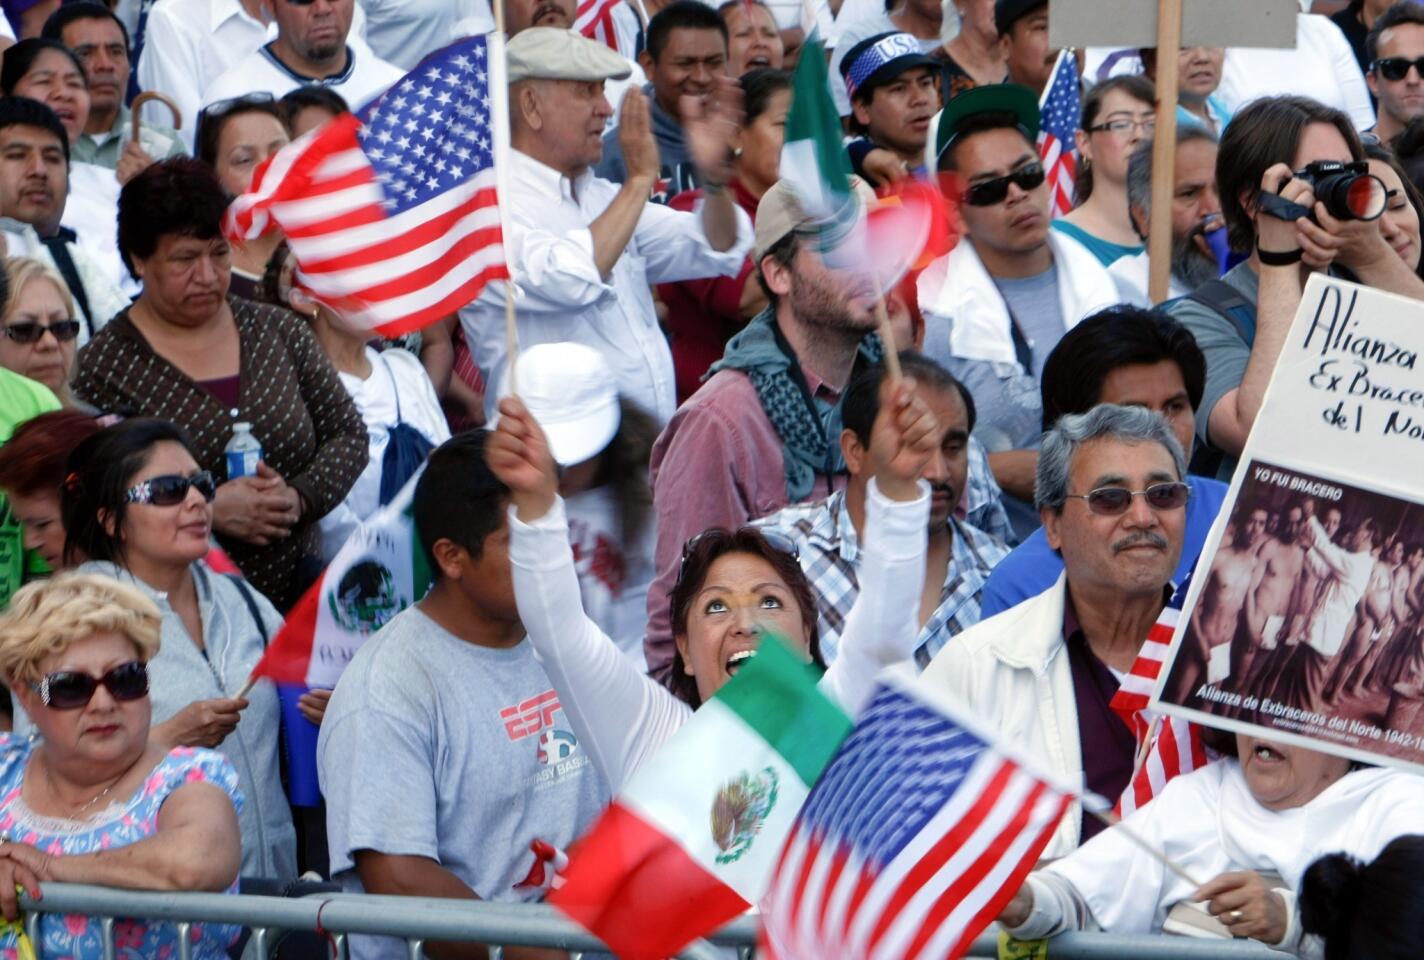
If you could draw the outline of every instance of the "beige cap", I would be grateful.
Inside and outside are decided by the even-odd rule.
[[[758,265],[763,257],[781,240],[811,220],[805,213],[794,189],[784,180],[779,180],[767,190],[759,201],[755,219],[753,261]]]
[[[631,72],[629,61],[603,44],[584,37],[570,30],[551,27],[531,27],[521,31],[508,41],[506,52],[508,79],[510,83],[532,78],[584,81],[620,80],[629,77]]]

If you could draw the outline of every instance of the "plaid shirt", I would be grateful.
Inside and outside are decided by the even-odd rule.
[[[858,572],[860,553],[857,533],[845,505],[845,492],[839,490],[820,502],[791,505],[753,525],[777,530],[797,543],[800,563],[818,598],[820,647],[827,664],[835,660],[842,630],[859,593]],[[951,518],[952,550],[939,605],[920,632],[914,659],[922,669],[951,638],[979,621],[980,593],[994,565],[1009,552],[1002,541],[967,523]]]
[[[1002,500],[1002,491],[992,473],[987,457],[987,452],[979,441],[971,435],[968,445],[968,469],[966,485],[957,513],[967,524],[1011,547],[1018,543]]]

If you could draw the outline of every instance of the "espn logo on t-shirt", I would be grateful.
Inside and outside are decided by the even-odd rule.
[[[556,691],[551,689],[537,696],[523,701],[516,705],[503,708],[498,712],[503,723],[510,741],[517,741],[538,733],[542,730],[553,725],[553,717],[561,708]]]

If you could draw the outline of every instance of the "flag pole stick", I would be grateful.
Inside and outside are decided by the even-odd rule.
[[[891,382],[898,383],[902,378],[902,372],[888,314],[888,308],[878,272],[871,270],[874,287],[875,307],[878,323],[878,330],[884,350],[884,363]]]
[[[1179,80],[1178,61],[1182,28],[1182,0],[1159,0],[1157,43],[1157,115],[1153,145],[1150,218],[1149,223],[1149,296],[1154,305],[1167,299],[1170,287],[1172,228],[1171,219],[1174,188],[1177,134],[1176,119]]]
[[[510,395],[518,395],[516,365],[518,350],[516,312],[514,303],[516,290],[512,277],[505,277],[504,285],[505,328],[509,391]],[[506,34],[505,21],[504,0],[490,0],[496,29],[502,41]],[[507,196],[506,191],[500,190],[501,214],[503,221],[503,204]],[[507,98],[506,102],[511,110],[514,106]],[[507,88],[503,95],[508,98]],[[507,235],[501,242],[507,242]],[[496,158],[497,164],[500,158]]]
[[[1084,808],[1108,826],[1121,831],[1123,835],[1160,862],[1172,873],[1195,888],[1200,888],[1204,884],[1189,874],[1183,867],[1140,835],[1135,829],[1128,826],[1108,808],[1095,809],[1087,803],[1085,797]]]
[[[258,675],[254,673],[247,680],[241,689],[235,694],[234,699],[241,699],[245,698],[255,686],[259,679]]]

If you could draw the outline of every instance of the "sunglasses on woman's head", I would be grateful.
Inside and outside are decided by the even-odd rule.
[[[189,490],[195,487],[207,502],[212,502],[215,496],[216,484],[211,474],[204,470],[190,476],[164,475],[138,483],[126,492],[125,502],[158,506],[169,506],[181,504],[186,500]]]
[[[46,707],[63,710],[77,709],[87,706],[99,686],[103,685],[116,701],[125,702],[137,700],[148,694],[148,677],[146,664],[139,661],[129,661],[116,666],[99,677],[76,671],[60,671],[46,675],[39,683],[31,685]]]
[[[38,342],[46,331],[52,334],[56,341],[62,343],[75,340],[79,333],[81,325],[79,321],[74,319],[64,319],[46,325],[35,321],[24,321],[3,326],[3,332],[8,338],[20,344],[33,344]]]
[[[1133,491],[1124,487],[1108,486],[1097,488],[1084,495],[1068,495],[1068,499],[1082,499],[1093,513],[1105,516],[1119,516],[1127,511],[1134,497],[1142,496],[1153,510],[1161,511],[1183,508],[1190,497],[1190,488],[1185,482],[1163,482],[1150,485],[1143,490]]]
[[[788,555],[794,560],[799,561],[799,548],[795,541],[778,531],[757,527],[742,527],[736,533],[748,530],[758,533],[773,548]],[[679,571],[676,583],[680,584],[684,579],[690,557],[699,544],[711,536],[729,538],[736,534],[729,534],[725,529],[714,527],[695,535],[687,540],[684,545]]]
[[[991,206],[1004,201],[1007,197],[1010,184],[1016,185],[1025,192],[1035,189],[1043,184],[1046,178],[1045,170],[1041,163],[1031,163],[1004,176],[980,182],[967,186],[961,193],[962,202],[971,206]]]

